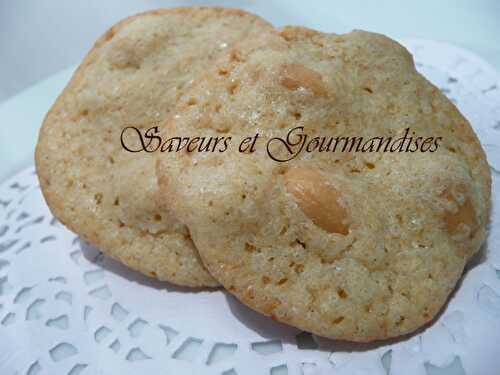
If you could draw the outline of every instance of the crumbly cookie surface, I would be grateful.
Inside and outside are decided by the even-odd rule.
[[[62,223],[107,254],[150,276],[188,286],[216,286],[216,282],[202,265],[186,228],[172,217],[168,210],[168,201],[161,208],[156,198],[157,189],[153,154],[128,152],[123,149],[120,139],[124,127],[133,126],[144,130],[162,121],[189,84],[221,53],[238,40],[271,27],[267,22],[254,15],[238,10],[211,8],[179,8],[152,11],[127,18],[113,27],[98,40],[46,117],[40,132],[36,153],[36,165],[43,193],[53,213]],[[125,132],[126,145],[139,140],[132,132]]]
[[[189,90],[166,121],[165,136],[231,136],[234,141],[259,132],[260,137],[253,154],[238,152],[238,140],[224,153],[191,152],[163,153],[157,163],[157,172],[162,196],[173,201],[172,209],[178,219],[187,225],[204,263],[213,276],[248,306],[276,319],[323,336],[356,341],[368,341],[393,337],[411,332],[434,318],[460,278],[467,260],[477,251],[484,240],[490,207],[490,174],[482,147],[467,121],[440,91],[416,72],[411,55],[399,44],[381,35],[359,31],[343,35],[326,34],[302,28],[288,27],[238,44]],[[355,153],[345,152],[303,152],[288,162],[276,162],[269,157],[265,143],[273,137],[285,138],[289,129],[302,125],[307,136],[328,136],[399,137],[409,127],[417,136],[443,138],[436,152]],[[285,159],[291,154],[277,142],[270,145],[273,154]]]

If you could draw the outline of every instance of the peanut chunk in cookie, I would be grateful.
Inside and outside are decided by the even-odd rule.
[[[327,96],[327,92],[324,86],[321,74],[301,64],[286,64],[282,66],[280,82],[281,85],[290,90],[295,90],[302,87],[312,92],[316,96]]]
[[[313,223],[328,232],[347,235],[349,231],[347,209],[340,203],[341,194],[336,188],[327,182],[320,172],[314,169],[298,168],[292,168],[285,173],[284,179],[286,190],[291,193],[302,211]]]
[[[470,198],[465,193],[465,189],[462,187],[457,187],[457,191],[459,195],[454,194],[450,188],[444,190],[442,197],[453,203],[455,207],[452,211],[446,211],[443,216],[447,233],[453,234],[457,232],[461,229],[462,225],[466,225],[469,229],[472,236],[478,225],[476,218],[476,214]],[[461,199],[457,199],[460,195]]]

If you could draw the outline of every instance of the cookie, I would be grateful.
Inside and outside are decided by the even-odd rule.
[[[433,319],[444,305],[470,259],[484,242],[490,206],[490,174],[483,150],[468,122],[442,93],[416,71],[411,55],[398,43],[382,35],[360,31],[337,35],[290,27],[239,43],[189,90],[166,121],[164,136],[231,137],[231,144],[225,152],[162,152],[156,167],[162,197],[171,202],[174,215],[187,226],[207,269],[226,289],[251,308],[278,320],[325,337],[363,342],[394,337],[414,331]],[[254,149],[238,148],[242,140],[258,133]]]
[[[172,217],[168,209],[168,202],[160,207],[155,195],[157,189],[154,168],[154,154],[145,152],[128,152],[124,147],[131,150],[140,143],[136,129],[142,134],[162,121],[189,84],[221,53],[239,39],[272,28],[267,22],[258,17],[240,10],[216,8],[177,8],[151,11],[127,18],[114,26],[97,41],[45,118],[39,136],[36,152],[36,166],[43,193],[52,212],[63,224],[108,255],[149,276],[187,286],[213,286],[218,285],[202,265],[186,228]]]

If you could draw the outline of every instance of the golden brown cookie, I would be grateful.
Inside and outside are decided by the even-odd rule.
[[[235,41],[272,27],[259,17],[240,10],[213,8],[179,8],[151,11],[130,17],[116,24],[97,41],[45,118],[39,137],[36,153],[36,165],[43,193],[52,212],[62,223],[107,254],[146,275],[188,286],[214,286],[218,284],[202,266],[186,228],[170,215],[167,207],[160,208],[156,199],[156,180],[152,153],[129,153],[121,146],[121,133],[124,128],[132,126],[145,130],[162,121],[189,84],[222,52],[227,50]],[[124,133],[125,141],[137,144],[139,140],[132,130]]]
[[[360,31],[337,35],[290,27],[239,43],[188,91],[167,120],[164,136],[232,137],[231,144],[225,152],[164,152],[156,165],[162,193],[178,219],[187,225],[204,263],[213,276],[248,306],[275,319],[327,337],[357,341],[368,341],[393,337],[414,331],[436,316],[460,277],[466,263],[484,241],[490,206],[490,174],[482,148],[468,122],[445,96],[416,71],[411,55],[395,41],[381,35]],[[254,153],[239,152],[238,145],[242,138],[259,133]]]

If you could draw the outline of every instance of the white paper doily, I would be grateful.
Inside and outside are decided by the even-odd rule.
[[[151,280],[116,263],[82,242],[53,218],[43,200],[33,167],[0,185],[0,375],[153,374],[234,374],[311,375],[315,374],[378,375],[498,375],[500,371],[500,141],[500,81],[496,72],[480,59],[466,51],[440,43],[405,39],[405,44],[414,55],[418,69],[454,101],[473,125],[487,152],[493,175],[493,210],[488,241],[482,252],[469,266],[459,287],[444,310],[433,324],[408,337],[375,344],[353,344],[317,338],[259,315],[239,303],[227,292],[184,289]]]

